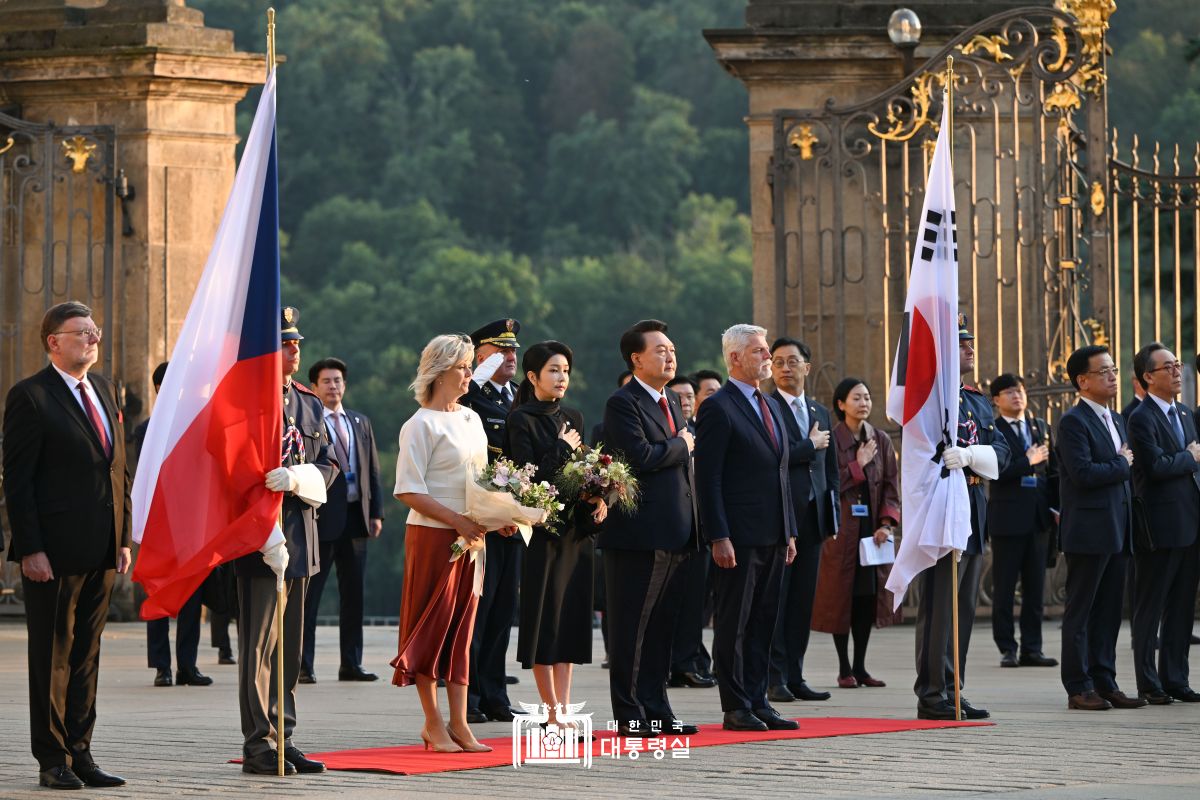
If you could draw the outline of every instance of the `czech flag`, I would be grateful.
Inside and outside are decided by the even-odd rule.
[[[215,566],[261,549],[276,526],[283,496],[264,487],[264,473],[280,466],[282,416],[280,322],[279,219],[276,138],[276,82],[273,70],[266,81],[231,193],[204,270],[171,358],[147,431],[132,492],[133,539],[141,545],[132,579],[142,584],[148,596],[140,611],[143,620],[175,615]]]
[[[953,172],[949,140],[951,117],[948,101],[944,101],[941,125],[929,174],[910,271],[903,328],[889,387],[886,416],[902,426],[901,470],[902,518],[904,534],[886,588],[894,593],[895,608],[899,608],[911,580],[951,551],[965,549],[971,531],[969,495],[963,470],[941,470],[941,449],[955,445],[959,418],[958,260]]]

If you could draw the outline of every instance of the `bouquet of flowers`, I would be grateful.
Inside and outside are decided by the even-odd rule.
[[[573,500],[586,500],[597,497],[603,498],[609,506],[618,506],[628,513],[636,509],[639,495],[638,483],[627,464],[602,451],[602,444],[593,448],[581,447],[562,468],[557,478],[557,484],[562,495]]]
[[[467,509],[466,516],[489,530],[516,525],[528,545],[534,525],[551,526],[557,519],[557,514],[566,507],[558,500],[558,489],[547,481],[534,482],[537,466],[533,464],[519,466],[509,459],[500,456],[466,484]],[[451,561],[456,560],[469,550],[482,548],[482,540],[470,547],[460,536],[451,547]]]

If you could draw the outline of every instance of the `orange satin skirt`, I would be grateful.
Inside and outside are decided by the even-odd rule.
[[[450,563],[450,547],[457,538],[455,530],[408,524],[406,530],[404,580],[401,599],[398,655],[391,663],[395,670],[392,682],[399,687],[413,684],[417,675],[463,685],[468,684],[470,647],[479,597],[473,594],[474,563],[466,556]]]

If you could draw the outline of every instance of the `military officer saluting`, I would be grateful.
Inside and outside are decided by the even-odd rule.
[[[962,469],[966,475],[970,500],[971,534],[958,566],[958,585],[960,676],[964,673],[970,635],[974,622],[986,534],[987,502],[982,480],[996,478],[1009,461],[1010,452],[1003,436],[996,431],[991,403],[977,388],[960,384],[960,408],[955,446],[946,448],[943,454],[943,465],[949,469]],[[922,592],[917,618],[916,643],[917,677],[914,689],[918,699],[918,717],[924,719],[954,719],[954,674],[952,640],[953,608],[952,560],[957,555],[951,552],[921,574]],[[959,314],[960,375],[972,374],[975,367],[974,337],[968,328],[965,315]],[[989,717],[987,710],[971,706],[964,696],[961,700],[963,716],[969,720]]]
[[[486,534],[486,564],[483,593],[479,601],[471,647],[468,699],[468,721],[474,723],[493,721],[512,722],[513,714],[507,693],[505,665],[512,623],[517,605],[520,563],[524,544],[520,537],[505,537],[494,531]],[[477,362],[477,368],[467,394],[462,401],[480,416],[487,436],[489,462],[501,455],[505,434],[507,416],[513,405],[517,387],[512,381],[517,369],[519,321],[509,318],[488,323],[471,334]]]

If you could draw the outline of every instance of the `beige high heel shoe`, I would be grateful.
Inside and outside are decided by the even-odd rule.
[[[460,737],[449,727],[447,727],[447,732],[451,739],[465,752],[480,753],[487,752],[491,752],[493,748],[475,741],[471,743]]]
[[[424,747],[425,751],[433,750],[434,752],[445,753],[450,753],[463,752],[463,748],[455,745],[447,745],[438,743],[434,743],[429,739],[424,730],[421,730],[421,737],[424,743]],[[454,736],[450,734],[452,740],[457,741]]]

